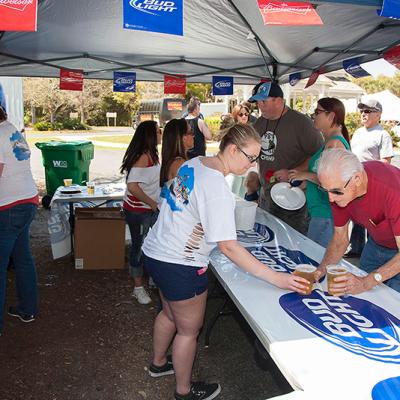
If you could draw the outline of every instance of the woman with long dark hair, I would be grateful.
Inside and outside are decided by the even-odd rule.
[[[342,102],[335,98],[322,98],[318,100],[317,106],[313,114],[314,126],[319,129],[324,137],[325,142],[321,148],[311,157],[308,167],[308,171],[299,171],[293,170],[289,171],[289,178],[291,181],[296,180],[307,180],[306,197],[308,210],[310,217],[310,221],[307,236],[314,241],[326,248],[333,235],[334,226],[330,204],[327,193],[323,191],[319,190],[319,182],[316,172],[318,160],[325,149],[332,148],[341,148],[350,149],[348,131],[345,125],[345,108]]]
[[[126,176],[127,189],[124,198],[123,206],[125,213],[125,218],[130,230],[132,242],[131,246],[129,270],[131,276],[134,280],[135,287],[132,295],[137,299],[140,304],[147,304],[151,302],[151,299],[143,286],[143,258],[141,249],[144,238],[152,225],[156,222],[158,211],[157,205],[158,205],[160,189],[159,182],[160,167],[157,146],[161,141],[161,131],[156,121],[143,121],[137,128],[124,156],[120,171]]]
[[[194,134],[191,128],[185,119],[181,118],[182,119],[172,119],[166,124],[163,135],[162,152],[162,158],[160,174],[160,187],[163,187],[165,183],[169,181],[175,177],[180,166],[188,159],[187,154],[189,149],[193,148],[194,142]]]

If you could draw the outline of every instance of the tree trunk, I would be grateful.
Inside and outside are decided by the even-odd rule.
[[[84,106],[84,100],[83,89],[81,93],[80,106],[81,122],[83,124],[85,123]]]
[[[31,109],[31,120],[33,126],[36,122],[36,110],[35,106],[32,106]]]

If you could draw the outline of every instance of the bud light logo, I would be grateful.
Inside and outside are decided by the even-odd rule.
[[[116,92],[135,92],[136,90],[136,73],[128,72],[114,72],[113,91]]]
[[[298,264],[308,264],[318,266],[319,263],[305,255],[305,254],[298,250],[291,250],[281,246],[273,247],[258,245],[260,246],[254,246],[246,247],[247,250],[262,263],[274,270],[278,272],[283,272],[292,273]]]
[[[233,93],[233,77],[212,76],[213,88],[213,95],[232,95]]]
[[[332,296],[319,290],[314,290],[311,295],[306,297],[293,293],[282,295],[279,301],[282,308],[295,320],[306,329],[329,342],[350,352],[379,362],[400,364],[400,320],[380,307],[366,300],[350,296],[343,298]]]
[[[273,231],[265,225],[257,223],[255,223],[253,230],[249,231],[245,231],[237,230],[237,240],[242,243],[265,243],[270,242],[274,239],[275,235]]]
[[[162,13],[170,13],[178,9],[176,6],[174,1],[150,0],[130,0],[129,5],[135,9],[141,12],[153,15],[158,15]]]
[[[373,387],[372,392],[372,400],[398,400],[400,392],[400,376],[392,377],[379,382]]]

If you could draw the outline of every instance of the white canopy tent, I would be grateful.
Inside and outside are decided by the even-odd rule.
[[[0,76],[27,76],[58,77],[60,68],[82,69],[86,78],[111,79],[114,70],[129,70],[137,72],[137,80],[163,81],[163,74],[186,74],[188,82],[210,82],[212,75],[234,75],[236,83],[253,83],[262,78],[272,78],[286,83],[290,73],[301,72],[304,79],[315,70],[331,71],[342,68],[342,61],[359,56],[362,63],[382,57],[383,52],[400,42],[400,22],[378,16],[376,10],[381,7],[382,0],[345,0],[313,1],[318,13],[324,22],[324,26],[265,26],[256,0],[184,0],[184,36],[178,36],[123,29],[122,12],[122,0],[39,0],[38,32],[0,32]]]
[[[396,121],[400,121],[400,98],[393,94],[389,90],[385,90],[380,92],[366,95],[362,97],[362,101],[365,101],[367,99],[375,99],[381,103],[383,109],[381,119],[385,121],[389,121],[392,120]]]

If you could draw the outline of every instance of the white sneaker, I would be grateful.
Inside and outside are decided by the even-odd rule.
[[[146,291],[143,286],[139,287],[135,287],[133,291],[132,296],[136,298],[139,304],[141,304],[145,305],[151,303],[152,300]]]

